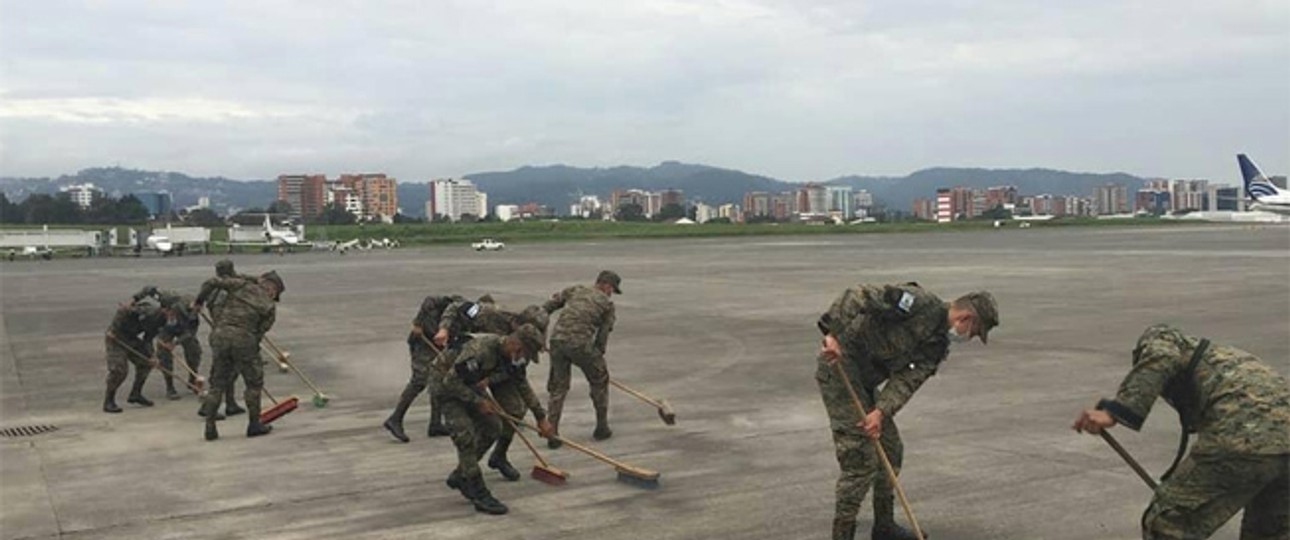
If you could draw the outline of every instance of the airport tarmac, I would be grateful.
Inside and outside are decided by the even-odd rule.
[[[127,405],[124,414],[101,413],[105,367],[102,336],[116,305],[146,284],[192,291],[213,274],[214,256],[17,262],[0,264],[0,427],[54,425],[57,432],[0,439],[0,534],[1,538],[252,538],[794,539],[829,537],[838,467],[814,376],[819,337],[814,320],[852,283],[916,281],[947,300],[974,289],[990,289],[1000,303],[1001,323],[988,344],[955,345],[948,360],[897,417],[906,450],[902,482],[923,528],[936,539],[1138,539],[1138,522],[1151,493],[1101,440],[1070,431],[1076,412],[1115,392],[1140,331],[1160,321],[1251,351],[1290,374],[1290,227],[1181,226],[1144,228],[1041,228],[939,233],[510,244],[504,252],[476,253],[463,246],[364,252],[234,256],[239,272],[279,271],[287,285],[271,335],[333,399],[326,408],[315,408],[297,377],[266,369],[267,387],[277,395],[299,394],[301,408],[277,422],[271,436],[246,440],[243,415],[221,423],[221,440],[205,443],[194,397],[165,401],[161,377],[154,373],[145,392],[158,406]],[[485,467],[489,487],[512,511],[502,518],[480,514],[442,481],[456,463],[451,441],[424,437],[429,405],[423,398],[408,415],[409,445],[396,442],[381,428],[408,376],[407,329],[422,297],[431,293],[492,294],[501,305],[518,309],[574,283],[589,283],[602,267],[617,270],[624,279],[607,361],[614,377],[671,402],[678,425],[667,427],[650,408],[615,390],[610,396],[614,437],[597,448],[662,474],[660,489],[644,490],[615,481],[614,470],[569,449],[546,451],[549,461],[572,474],[566,487],[551,487],[526,477],[512,484]],[[1177,415],[1159,402],[1141,434],[1117,428],[1119,440],[1157,476],[1168,466],[1177,443]],[[588,441],[594,420],[584,381],[576,370],[561,432]],[[546,359],[529,377],[545,401]],[[509,455],[525,472],[533,461],[517,443]],[[867,500],[857,538],[867,538],[871,518]],[[1215,538],[1236,538],[1236,518]]]

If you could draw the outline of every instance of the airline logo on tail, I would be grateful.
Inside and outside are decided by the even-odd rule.
[[[1246,191],[1251,199],[1255,201],[1253,209],[1273,212],[1281,214],[1290,214],[1290,193],[1284,192],[1274,185],[1245,154],[1238,154],[1238,163],[1240,167]]]

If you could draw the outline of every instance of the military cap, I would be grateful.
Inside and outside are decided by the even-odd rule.
[[[276,271],[270,271],[261,275],[260,278],[271,282],[275,284],[277,289],[274,300],[278,300],[283,292],[285,292],[285,286],[283,281]]]
[[[544,350],[544,342],[542,334],[536,327],[531,324],[523,324],[514,331],[512,335],[519,339],[526,351],[528,357],[532,360],[536,361],[539,352]]]
[[[620,288],[621,278],[616,272],[608,270],[604,270],[599,273],[595,283],[607,283],[612,285],[613,289],[616,294],[624,294]]]
[[[477,302],[480,303],[495,304],[495,301],[491,294],[484,294],[477,299]]]
[[[234,273],[234,265],[232,261],[228,259],[223,259],[216,263],[215,268],[217,277],[231,277]]]
[[[540,331],[544,333],[549,326],[550,316],[540,305],[530,305],[520,312],[518,316],[518,322],[521,324],[531,324]]]
[[[988,332],[999,324],[997,304],[991,293],[984,291],[977,291],[965,295],[964,299],[970,304],[976,316],[976,324],[975,333],[980,336],[982,343],[987,343]]]

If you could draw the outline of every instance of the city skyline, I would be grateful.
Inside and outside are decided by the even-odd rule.
[[[608,6],[587,1],[464,5],[367,3],[362,6],[246,3],[163,5],[130,1],[84,6],[4,0],[0,47],[6,75],[0,87],[0,145],[4,176],[41,177],[109,163],[238,178],[271,178],[281,170],[381,170],[404,180],[455,177],[549,162],[602,166],[670,160],[721,164],[795,182],[820,181],[851,174],[900,175],[931,165],[978,167],[1041,166],[1067,170],[1118,171],[1152,177],[1228,179],[1228,157],[1241,151],[1258,157],[1270,171],[1290,170],[1289,40],[1290,6],[1280,3],[1179,5],[1161,0],[1129,5],[1102,0],[1073,7],[1014,1],[946,7],[904,3],[782,2],[747,0],[717,4],[653,2]]]

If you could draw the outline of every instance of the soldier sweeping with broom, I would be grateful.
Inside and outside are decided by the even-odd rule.
[[[447,478],[448,487],[457,489],[473,504],[477,511],[496,515],[505,514],[509,509],[494,497],[486,486],[478,463],[496,439],[500,426],[495,404],[485,393],[490,384],[509,378],[518,387],[521,394],[529,397],[528,404],[544,437],[552,433],[553,429],[523,374],[522,367],[542,350],[541,333],[531,325],[523,325],[509,335],[502,336],[486,334],[476,336],[466,343],[450,366],[439,365],[438,369],[444,374],[432,392],[441,397],[445,418],[458,454],[458,466]],[[437,364],[444,364],[448,355],[441,355]]]
[[[914,283],[898,285],[859,285],[844,292],[816,324],[824,336],[815,376],[830,420],[838,463],[843,471],[836,486],[836,504],[832,538],[836,540],[853,540],[856,529],[856,515],[871,485],[874,492],[874,522],[871,533],[874,540],[925,539],[897,482],[904,449],[893,418],[947,356],[950,342],[963,342],[978,336],[984,344],[989,330],[998,324],[997,306],[989,292],[974,292],[947,304]],[[895,523],[893,495],[898,495],[913,528],[912,532]]]
[[[1072,428],[1104,436],[1152,487],[1155,494],[1142,519],[1143,539],[1207,539],[1242,508],[1241,540],[1290,539],[1290,383],[1259,358],[1235,347],[1218,345],[1167,325],[1153,325],[1141,335],[1133,352],[1132,367],[1113,399],[1101,399],[1096,408],[1083,411]],[[1118,424],[1139,431],[1158,396],[1177,410],[1182,426],[1182,440],[1174,463],[1157,486],[1104,431]],[[1190,433],[1198,434],[1197,442],[1183,460]]]
[[[108,370],[104,402],[102,408],[105,413],[118,413],[122,412],[115,399],[117,391],[129,374],[128,365],[135,364],[135,375],[128,402],[151,408],[155,403],[142,395],[142,388],[156,361],[153,357],[153,341],[174,316],[174,311],[149,303],[132,303],[118,307],[106,332],[105,341],[106,358]]]
[[[209,297],[218,290],[228,294],[223,306],[215,314],[210,341],[213,357],[211,390],[205,402],[205,440],[212,441],[219,437],[216,425],[216,410],[222,400],[222,394],[231,382],[234,371],[242,375],[246,388],[244,397],[248,414],[247,437],[254,437],[267,434],[273,429],[261,422],[261,393],[263,385],[263,371],[259,354],[261,339],[274,323],[276,314],[275,304],[285,289],[283,281],[276,272],[271,271],[260,276],[256,283],[239,277],[214,277],[205,282],[190,309],[198,313]]]
[[[431,295],[424,298],[411,324],[411,329],[407,339],[411,360],[411,375],[401,394],[393,413],[383,422],[383,426],[393,437],[405,443],[410,441],[403,428],[403,420],[408,410],[421,393],[427,390],[431,371],[431,364],[439,353],[428,339],[427,332],[436,331],[444,312],[460,297]],[[433,394],[430,394],[431,415],[427,430],[427,437],[437,437],[449,435],[449,431],[442,422],[442,411]]]

